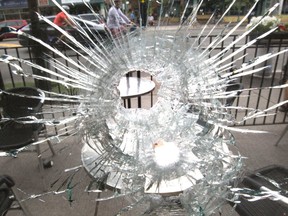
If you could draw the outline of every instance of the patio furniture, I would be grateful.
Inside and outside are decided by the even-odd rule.
[[[275,199],[273,200],[268,198],[255,201],[249,201],[246,199],[241,197],[240,199],[241,203],[237,204],[235,209],[239,215],[244,216],[279,216],[288,215],[288,196],[287,192],[288,188],[288,169],[276,165],[272,165],[259,170],[254,173],[250,175],[245,177],[240,186],[242,188],[248,188],[253,190],[256,197],[259,192],[263,192],[273,194],[268,192],[273,191],[274,196],[270,197]]]
[[[242,89],[244,88],[242,83],[235,82],[232,82],[228,83],[228,84],[226,88],[226,92],[235,92],[232,96],[227,98],[225,104],[226,108],[228,106],[232,106],[236,98],[242,93]]]
[[[150,93],[154,90],[155,86],[155,83],[151,80],[145,78],[137,77],[126,76],[121,78],[119,84],[117,88],[118,89],[120,93],[120,97],[124,100],[124,107],[129,108],[131,108],[131,98],[135,98],[136,97],[138,98],[142,96]],[[141,108],[141,100],[138,100],[138,108]],[[128,101],[126,105],[126,100]]]
[[[5,216],[10,210],[21,210],[25,216],[29,216],[31,215],[26,207],[21,203],[17,197],[15,192],[13,191],[13,187],[15,184],[13,180],[10,176],[6,175],[0,175],[0,214],[1,216]]]
[[[45,137],[47,138],[47,134],[46,129],[44,123],[41,123],[40,119],[42,116],[41,111],[45,98],[45,94],[40,90],[36,88],[28,87],[21,87],[7,90],[2,92],[1,99],[1,103],[3,110],[2,114],[2,118],[0,122],[0,151],[4,151],[7,156],[15,156],[19,152],[25,149],[29,145],[38,141],[39,136],[41,132],[44,132]],[[40,171],[42,176],[44,187],[46,188],[44,179],[43,174],[43,168],[50,167],[52,166],[52,161],[43,162],[41,154],[40,145],[36,144],[35,146],[36,148]],[[48,144],[53,155],[55,155],[55,152],[48,138]]]
[[[3,117],[14,118],[19,118],[29,116],[36,116],[40,112],[44,102],[45,98],[45,94],[39,89],[31,87],[20,87],[18,88],[14,88],[3,91],[1,95],[1,104],[3,108],[3,114],[2,112]]]

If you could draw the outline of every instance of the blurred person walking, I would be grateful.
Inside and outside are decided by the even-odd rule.
[[[73,28],[77,27],[76,26],[74,22],[70,19],[64,11],[60,11],[56,16],[53,22],[58,26],[64,29],[65,30],[67,26],[71,26]],[[62,7],[68,14],[70,11],[70,7],[66,5],[63,5]],[[56,44],[61,42],[60,41],[66,36],[63,33],[56,42]]]
[[[131,22],[136,23],[136,16],[133,10],[131,9],[129,9],[129,15]]]
[[[133,24],[133,22],[129,20],[129,18],[124,14],[123,13],[120,8],[121,2],[120,0],[114,0],[114,4],[110,7],[108,14],[107,22],[107,26],[111,32],[111,33],[114,38],[118,38],[122,34],[126,34],[127,32],[127,27],[132,24]]]

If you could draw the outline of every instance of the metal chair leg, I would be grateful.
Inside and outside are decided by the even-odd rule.
[[[49,140],[46,126],[44,124],[44,135],[46,139],[50,149],[52,153],[52,156],[55,156],[56,154],[55,150],[54,149],[51,141]]]
[[[288,124],[285,129],[283,131],[279,138],[275,144],[275,146],[278,146],[279,143],[287,132],[288,130]]]
[[[54,149],[50,140],[47,140],[48,144],[53,156],[57,155],[56,154],[55,150]]]
[[[46,181],[44,175],[44,164],[42,158],[41,152],[40,149],[40,145],[38,144],[37,143],[36,148],[37,154],[39,165],[40,174],[42,179],[43,187],[44,191],[47,191],[47,186]]]

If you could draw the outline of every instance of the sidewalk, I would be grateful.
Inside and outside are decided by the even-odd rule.
[[[48,194],[44,191],[39,170],[37,158],[35,152],[28,152],[20,153],[17,158],[4,157],[0,157],[1,172],[9,175],[13,177],[16,183],[17,193],[22,199],[26,199],[24,203],[31,212],[33,216],[58,216],[62,215],[79,216],[110,216],[115,215],[120,208],[124,206],[127,201],[125,198],[101,202],[98,207],[98,214],[95,213],[97,193],[89,193],[85,192],[88,185],[94,181],[82,167],[77,171],[64,171],[71,168],[81,166],[81,147],[82,149],[81,137],[77,136],[70,136],[62,142],[54,146],[57,154],[53,159],[54,163],[53,167],[45,170],[45,179],[48,184]],[[243,156],[248,157],[244,162],[246,171],[248,172],[270,165],[275,164],[287,166],[288,162],[288,132],[278,147],[274,146],[275,142],[286,125],[273,125],[269,126],[261,126],[239,127],[245,129],[269,131],[267,134],[239,133],[233,132],[236,140],[236,145],[232,152],[238,152]],[[71,198],[68,193],[53,194],[52,192],[64,190],[73,176],[72,187],[75,186],[71,191]],[[223,207],[222,216],[237,216],[238,214],[233,211],[229,205]],[[46,144],[41,146],[43,152],[43,157],[50,157],[51,154]],[[134,216],[138,216],[139,207],[122,215]],[[7,216],[23,216],[17,211],[7,213]],[[44,195],[36,198],[28,197],[40,194]],[[105,191],[104,195],[113,194],[109,191]],[[69,199],[74,201],[69,203]],[[213,216],[219,216],[218,213]]]
[[[155,25],[151,26],[147,26],[146,30],[153,30],[157,28],[157,29],[164,30],[175,30],[179,28],[180,26],[183,28],[188,28],[186,27],[193,29],[201,29],[207,24],[203,23],[196,22],[189,26],[190,25],[180,25],[180,23],[173,23],[169,24],[169,23],[164,25],[162,24],[158,26],[158,24],[156,20]],[[235,26],[239,23],[234,22],[232,23],[226,23],[222,22],[215,27],[217,29],[222,29],[229,24],[230,28]],[[239,27],[239,29],[245,29],[247,23],[242,23]],[[207,25],[207,28],[210,29],[216,25],[213,23]]]

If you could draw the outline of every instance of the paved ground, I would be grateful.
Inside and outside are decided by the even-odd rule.
[[[91,179],[84,169],[80,168],[78,172],[71,171],[66,173],[64,170],[81,165],[81,159],[80,155],[82,146],[78,136],[73,136],[56,145],[55,148],[57,154],[53,159],[55,165],[51,168],[45,170],[45,179],[48,184],[49,191],[62,191],[66,186],[61,184],[67,180],[69,181],[74,172],[73,184],[78,183],[73,190],[72,196],[73,202],[68,202],[69,194],[65,193],[56,195],[50,194],[44,195],[42,182],[38,167],[36,154],[31,152],[21,153],[18,158],[0,158],[1,169],[1,173],[5,173],[11,175],[14,179],[16,183],[17,193],[21,198],[26,199],[35,194],[43,194],[43,196],[36,198],[27,200],[23,202],[30,211],[32,216],[56,216],[60,215],[83,216],[91,216],[95,215],[95,199],[98,194],[84,192]],[[279,136],[285,125],[273,125],[275,126],[250,127],[249,129],[258,129],[270,132],[264,135],[252,134],[233,133],[236,139],[236,146],[241,154],[247,157],[245,164],[247,172],[272,164],[287,166],[288,162],[288,142],[288,132],[278,147],[275,147],[274,144]],[[112,216],[126,203],[125,199],[117,199],[100,203],[97,216]],[[224,209],[222,215],[238,215],[227,205]],[[10,216],[23,215],[15,211],[8,214]],[[125,215],[138,215],[137,212],[133,212]],[[45,156],[50,155],[49,150],[44,153]],[[108,191],[103,194],[112,194]]]

